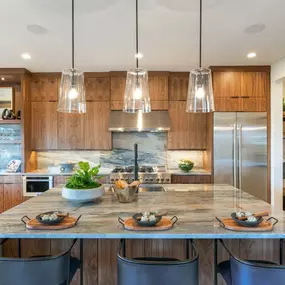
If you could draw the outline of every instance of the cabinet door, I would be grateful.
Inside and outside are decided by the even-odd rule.
[[[149,75],[149,89],[150,97],[152,101],[167,101],[168,99],[168,72],[167,75]]]
[[[267,105],[266,103],[267,101],[265,97],[254,97],[256,98],[250,97],[246,97],[248,98],[241,98],[241,110],[244,112],[266,112],[267,110]]]
[[[110,112],[110,102],[91,102],[87,104],[87,111],[85,123],[85,149],[95,149],[108,150],[112,149],[112,140],[111,133],[108,129]]]
[[[186,101],[172,101],[169,105],[169,112],[171,123],[170,131],[168,133],[168,149],[206,149],[207,143],[207,114],[191,113],[186,112]]]
[[[6,211],[22,203],[23,201],[23,195],[22,188],[22,184],[4,184],[4,205],[3,210]]]
[[[241,96],[244,98],[258,98],[262,97],[266,98],[269,93],[269,88],[270,84],[269,79],[270,81],[270,77],[268,72],[242,72],[241,91]]]
[[[4,184],[0,184],[0,215],[4,210]]]
[[[232,98],[224,97],[220,97],[218,98],[214,98],[215,107],[215,111],[218,112],[229,112],[238,111],[242,111],[241,106],[241,99],[240,97]]]
[[[57,102],[31,102],[31,114],[32,122],[31,126],[32,132],[31,131],[32,138],[31,143],[33,149],[57,149]]]
[[[111,110],[122,110],[124,95],[126,84],[126,75],[125,73],[119,76],[111,76]]]
[[[213,75],[213,88],[214,96],[215,98],[220,97],[236,98],[241,96],[241,79],[242,73],[240,72],[214,72]]]
[[[110,78],[109,76],[105,76],[103,77],[87,77],[85,78],[85,82],[86,100],[89,101],[110,101]]]
[[[172,101],[185,101],[187,100],[187,96],[189,80],[189,73],[187,72],[183,73],[170,73],[169,80],[169,100]]]
[[[43,76],[39,77],[35,76],[31,81],[31,101],[34,102],[42,102],[57,101],[58,97],[58,78],[54,76]]]
[[[58,137],[57,135],[58,140],[57,145],[58,145],[58,149],[84,149],[85,147],[85,123],[84,125],[85,119],[86,114],[74,114],[62,113],[58,113]]]

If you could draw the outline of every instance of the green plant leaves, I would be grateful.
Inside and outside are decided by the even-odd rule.
[[[90,169],[90,164],[87,162],[82,162],[82,161],[78,163],[78,165],[80,169],[71,177],[68,180],[66,187],[72,189],[89,189],[96,188],[101,186],[101,185],[97,180],[101,177],[97,177],[97,175],[101,166],[102,165],[99,165]]]

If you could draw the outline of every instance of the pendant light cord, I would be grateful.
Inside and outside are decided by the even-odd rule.
[[[202,66],[202,0],[200,0],[200,28],[199,43],[199,68],[203,67]]]
[[[72,0],[72,69],[74,69],[74,0]]]
[[[136,67],[138,70],[139,64],[139,60],[138,56],[139,50],[139,45],[138,32],[139,34],[138,27],[138,0],[136,0]]]

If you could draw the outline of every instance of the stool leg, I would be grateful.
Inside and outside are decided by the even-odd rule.
[[[84,258],[83,253],[84,248],[83,246],[84,244],[83,239],[80,239],[80,285],[83,285],[83,267],[84,265],[83,260],[83,256]]]
[[[218,284],[217,275],[218,258],[217,256],[218,252],[217,254],[217,247],[218,247],[217,243],[217,239],[215,239],[214,242],[213,250],[214,254],[213,272],[213,279],[214,285],[217,285]]]
[[[285,240],[281,239],[280,239],[279,243],[280,241],[280,245],[279,258],[280,260],[279,261],[281,266],[283,263],[283,259],[284,245],[284,241]]]

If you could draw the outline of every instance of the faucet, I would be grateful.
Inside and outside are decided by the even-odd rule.
[[[135,181],[139,180],[138,173],[139,169],[138,164],[138,145],[136,142],[134,145],[134,179]]]

